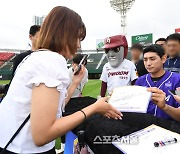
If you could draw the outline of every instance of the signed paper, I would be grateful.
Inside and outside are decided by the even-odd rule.
[[[146,87],[136,86],[125,86],[123,87],[119,87],[114,89],[112,95],[109,100],[109,103],[113,106],[120,111],[125,112],[137,112],[146,113],[147,109],[151,96],[151,92],[148,92]]]
[[[127,143],[127,144],[121,142],[121,138],[113,142],[112,144],[122,151],[125,154],[166,154],[178,154],[180,153],[179,149],[180,151],[180,134],[175,133],[161,127],[154,125],[150,125],[152,126],[147,127],[144,129],[138,131],[128,135],[131,136],[136,136],[138,142],[136,144],[135,142],[130,144]],[[154,142],[167,140],[168,139],[173,139],[171,138],[176,138],[178,142],[173,144],[165,145],[167,146],[154,147]]]

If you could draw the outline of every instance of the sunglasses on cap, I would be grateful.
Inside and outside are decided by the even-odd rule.
[[[105,50],[106,55],[110,50],[112,50],[116,53],[118,53],[120,51],[120,47],[116,47],[116,48],[105,49]]]

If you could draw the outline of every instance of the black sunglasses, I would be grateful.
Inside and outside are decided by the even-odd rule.
[[[118,53],[120,50],[120,48],[118,47],[114,48],[106,49],[105,50],[106,55],[110,50],[112,50],[116,53]]]

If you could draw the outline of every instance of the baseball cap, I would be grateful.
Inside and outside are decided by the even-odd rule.
[[[115,36],[107,37],[104,41],[104,46],[103,47],[104,49],[108,49],[115,48],[121,46],[127,47],[128,45],[126,38],[124,35],[117,35]]]
[[[115,36],[107,37],[104,41],[104,46],[102,48],[106,49],[110,49],[118,47],[123,46],[125,50],[124,53],[124,57],[126,57],[128,50],[128,45],[126,37],[123,35],[117,35]]]

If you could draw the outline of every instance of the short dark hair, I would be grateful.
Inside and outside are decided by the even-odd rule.
[[[39,31],[40,31],[41,26],[37,25],[34,25],[30,27],[29,34],[33,36]]]
[[[166,38],[160,38],[156,40],[155,43],[155,44],[159,41],[165,41],[166,43]]]
[[[130,50],[137,49],[135,50],[140,50],[142,53],[143,49],[143,46],[142,45],[137,43],[138,44],[133,44],[131,48],[130,49]]]
[[[165,54],[164,50],[162,46],[157,44],[152,44],[154,45],[147,46],[143,51],[143,55],[146,53],[150,52],[154,52],[157,53],[157,56],[158,54],[161,59]]]
[[[166,40],[169,41],[170,40],[179,41],[180,44],[180,34],[178,33],[172,33],[174,34],[169,35]]]
[[[72,61],[77,64],[79,64],[82,59],[84,56],[85,55],[80,54],[76,54],[73,58],[73,60]],[[86,58],[84,65],[88,64],[87,63],[87,60]]]
[[[67,53],[69,48],[69,52],[73,55],[77,52],[78,44],[77,40],[80,39],[81,42],[85,37],[86,35],[86,29],[84,24],[81,18],[77,13],[70,9],[66,7],[60,6],[56,6],[58,7],[54,7],[46,17],[42,25],[39,36],[37,44],[37,49],[41,49],[43,48],[48,49],[54,52],[61,53]]]

